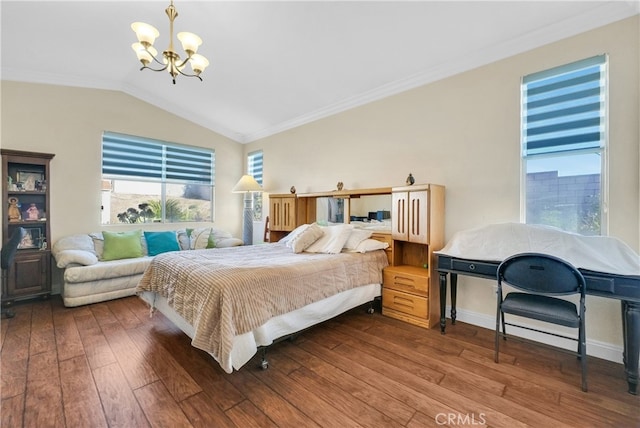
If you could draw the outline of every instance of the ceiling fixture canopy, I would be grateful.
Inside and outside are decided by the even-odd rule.
[[[153,71],[162,71],[167,70],[172,77],[173,83],[175,85],[178,74],[189,77],[196,77],[202,81],[200,75],[209,64],[209,61],[203,56],[196,53],[202,42],[201,38],[194,34],[189,32],[181,32],[177,34],[177,38],[182,44],[182,48],[186,52],[187,56],[183,61],[174,49],[173,28],[175,18],[179,15],[173,4],[173,0],[165,11],[170,20],[170,30],[169,34],[170,40],[168,49],[163,52],[162,57],[162,61],[156,58],[157,51],[153,46],[154,41],[159,35],[158,29],[148,24],[141,22],[134,22],[131,26],[138,39],[137,43],[132,44],[132,48],[136,53],[138,58],[142,64],[141,71],[145,69],[149,69]],[[188,74],[183,71],[188,62],[194,74]],[[153,68],[148,65],[154,60],[161,68]]]

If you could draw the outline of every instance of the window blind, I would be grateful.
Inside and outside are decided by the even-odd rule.
[[[258,183],[262,185],[263,183],[263,153],[260,149],[260,151],[253,152],[248,154],[248,174],[253,176]]]
[[[598,149],[602,147],[604,140],[604,124],[606,84],[606,55],[600,55],[573,63],[525,76],[522,83],[523,117],[523,156],[528,156],[545,153],[557,153]]]
[[[183,146],[145,138],[109,132],[104,132],[102,144],[102,171],[103,175],[121,178],[142,179],[150,181],[165,181],[214,185],[215,179],[215,151]]]

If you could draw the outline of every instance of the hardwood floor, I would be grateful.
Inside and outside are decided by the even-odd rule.
[[[2,427],[278,427],[428,427],[433,426],[640,427],[640,397],[627,394],[622,365],[589,357],[589,393],[580,391],[580,365],[570,354],[516,341],[507,341],[502,348],[500,365],[493,362],[493,332],[462,323],[448,327],[445,337],[436,330],[424,330],[378,314],[369,315],[359,308],[305,332],[292,341],[279,342],[268,350],[269,370],[258,369],[259,355],[234,374],[225,374],[207,354],[190,346],[190,339],[159,313],[150,318],[147,306],[137,296],[78,308],[64,308],[58,295],[49,300],[17,305],[15,318],[1,321]]]

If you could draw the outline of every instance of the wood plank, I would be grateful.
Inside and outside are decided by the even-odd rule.
[[[339,409],[330,401],[325,401],[323,398],[330,396],[327,394],[318,394],[318,392],[307,388],[304,382],[296,382],[294,378],[290,378],[277,370],[267,370],[258,372],[254,375],[303,413],[314,421],[320,426],[332,426],[339,427],[343,426],[356,427],[363,427],[351,416],[355,416],[350,412],[344,412]]]
[[[397,421],[404,426],[413,416],[415,412],[413,408],[401,401],[370,385],[364,381],[348,372],[340,369],[311,353],[291,344],[281,351],[287,354],[287,356],[296,360],[308,370],[312,371],[316,375],[332,383],[337,385],[344,391],[375,408],[391,419]]]
[[[157,381],[159,378],[143,354],[133,342],[119,323],[110,323],[102,326],[102,330],[112,351],[118,362],[129,384],[133,390]]]
[[[63,409],[61,386],[59,373],[57,352],[53,351],[49,351],[35,355],[30,357],[28,365],[28,379],[25,398],[24,421],[24,426],[31,427],[66,427]]]
[[[84,355],[84,348],[74,318],[73,311],[58,311],[53,314],[55,335],[58,358],[61,361],[78,356]]]
[[[16,428],[24,426],[23,419],[25,394],[18,394],[5,399],[2,399],[0,411],[1,416],[0,425],[4,428]]]
[[[193,426],[179,406],[161,381],[160,380],[135,390],[134,394],[151,425],[155,427],[160,427],[173,428],[178,427],[185,428]]]
[[[56,346],[55,334],[51,306],[49,302],[45,301],[41,301],[33,304],[33,309],[31,327],[30,354],[33,355],[41,352],[45,352],[55,350]]]
[[[79,333],[89,365],[93,369],[111,364],[117,361],[101,329],[91,311],[88,311],[80,315],[76,314],[75,318]]]
[[[186,399],[179,403],[183,411],[194,427],[203,427],[201,428],[218,427],[222,428],[229,427],[236,427],[232,421],[215,403],[215,395],[214,391],[203,391]]]
[[[181,365],[174,359],[171,351],[162,346],[158,337],[163,335],[164,331],[158,331],[148,326],[142,326],[138,328],[127,330],[127,333],[135,344],[144,355],[156,374],[159,376],[169,392],[178,403],[185,399],[202,391],[201,387],[197,383]]]
[[[101,404],[87,359],[84,355],[65,360],[59,362],[61,387],[63,396],[63,400],[67,426],[89,426],[93,428],[103,427],[107,427],[107,423],[102,409]]]
[[[132,391],[129,387],[126,377],[117,363],[112,364],[93,369],[93,375],[107,422],[109,427],[113,428],[117,427],[128,428],[132,427],[141,428],[150,426]]]
[[[245,400],[225,412],[227,416],[232,420],[237,427],[254,427],[273,428],[278,426],[266,415],[262,412],[249,400]]]
[[[233,385],[228,382],[227,375],[219,366],[211,356],[205,352],[191,346],[189,337],[179,331],[173,334],[168,334],[157,335],[156,338],[166,349],[170,349],[173,357],[187,372],[194,379],[196,379],[203,391],[216,391],[215,395],[210,393],[209,397],[220,409],[226,410],[236,405],[245,399],[244,395],[237,390]],[[158,313],[155,318],[163,317],[163,315]]]
[[[251,374],[251,369],[247,368],[246,370],[240,370],[229,375],[229,381],[253,403],[257,408],[271,419],[277,426],[293,426],[316,427],[318,426],[315,422],[274,391],[267,385],[259,380]],[[258,370],[254,368],[253,371]]]

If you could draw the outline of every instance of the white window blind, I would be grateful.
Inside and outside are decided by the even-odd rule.
[[[586,151],[599,150],[604,145],[604,124],[606,84],[606,54],[593,57],[523,77],[523,156],[576,151]]]
[[[104,176],[121,178],[142,179],[149,181],[166,181],[178,183],[193,183],[215,185],[215,152],[211,150],[184,146],[140,137],[110,132],[104,132],[102,146],[102,172]]]

